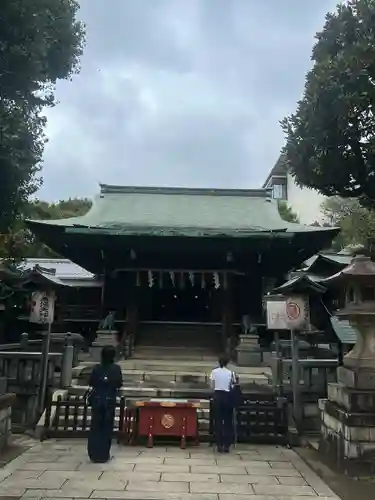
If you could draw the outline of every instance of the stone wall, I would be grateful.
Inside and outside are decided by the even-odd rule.
[[[0,452],[9,444],[11,436],[11,422],[12,406],[15,400],[16,396],[13,394],[5,394],[0,396]]]

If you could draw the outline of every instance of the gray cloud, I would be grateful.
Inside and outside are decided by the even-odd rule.
[[[55,199],[71,196],[89,196],[97,192],[97,183],[226,187],[259,187],[275,161],[284,142],[278,121],[292,111],[303,90],[304,76],[309,67],[314,33],[322,27],[325,13],[336,5],[336,0],[184,0],[81,0],[81,17],[87,25],[87,45],[82,61],[82,73],[70,82],[59,82],[56,93],[59,104],[47,113],[49,142],[46,148],[43,174],[45,182],[40,197]]]

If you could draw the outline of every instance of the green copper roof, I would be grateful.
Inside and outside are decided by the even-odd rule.
[[[304,232],[337,231],[330,229],[324,229],[285,222],[280,218],[276,200],[270,199],[270,191],[265,189],[251,190],[228,190],[138,187],[128,187],[101,185],[101,192],[94,200],[91,210],[85,216],[51,221],[28,221],[32,225],[63,226],[67,232],[86,232],[129,235],[190,236],[249,236],[262,232],[289,233]]]
[[[345,320],[339,320],[337,317],[333,316],[330,319],[333,329],[339,339],[343,344],[347,344],[352,345],[356,343],[357,333],[355,329],[350,325],[349,321]]]

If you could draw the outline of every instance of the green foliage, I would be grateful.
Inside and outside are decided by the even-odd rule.
[[[2,0],[0,20],[0,233],[6,234],[19,216],[26,201],[40,186],[41,180],[38,176],[40,169],[45,140],[43,130],[46,120],[41,114],[43,107],[54,105],[53,89],[57,80],[69,78],[79,70],[79,59],[82,53],[84,41],[83,25],[76,18],[79,5],[76,0]]]
[[[375,205],[375,119],[373,109],[375,99],[375,0],[350,0],[337,6],[336,13],[326,15],[326,22],[322,31],[316,35],[317,41],[312,52],[313,68],[307,75],[304,94],[302,99],[298,104],[296,113],[284,119],[281,124],[286,136],[286,144],[284,152],[288,167],[299,185],[314,188],[328,196],[356,197],[362,205]]]
[[[358,199],[350,198],[343,198],[335,196],[324,201],[322,205],[322,211],[325,220],[330,226],[341,227],[341,232],[334,242],[334,248],[340,250],[348,246],[352,247],[363,244],[364,248],[372,249],[375,237],[375,211],[366,208],[361,205]]]
[[[299,222],[299,218],[297,214],[293,212],[292,208],[284,201],[279,201],[278,203],[278,207],[279,213],[282,219],[288,222],[292,222],[297,223]]]
[[[75,199],[62,200],[56,203],[48,204],[50,203],[38,200],[37,199],[23,205],[23,218],[18,220],[14,226],[12,232],[7,234],[0,242],[0,258],[19,260],[26,257],[56,257],[56,255],[47,247],[36,239],[25,226],[24,219],[43,220],[53,220],[80,216],[86,214],[91,207],[92,202],[88,199],[73,198]]]

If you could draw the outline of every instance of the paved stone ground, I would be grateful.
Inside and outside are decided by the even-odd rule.
[[[185,450],[171,447],[140,448],[126,447],[116,445],[112,447],[113,458],[108,464],[91,464],[86,455],[86,442],[82,440],[51,440],[34,446],[0,470],[0,498],[45,499],[57,498],[82,499],[177,500],[314,500],[339,500],[320,478],[291,450],[274,446],[239,446],[231,455],[219,455],[206,445]]]

